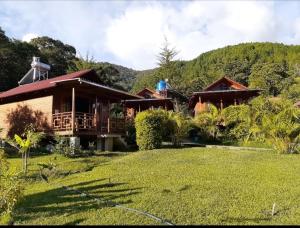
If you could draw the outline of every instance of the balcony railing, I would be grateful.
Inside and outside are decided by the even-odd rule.
[[[97,123],[96,116],[95,114],[77,112],[75,113],[74,128],[74,132],[82,132],[86,131],[98,133],[102,134],[113,133],[125,133],[125,118],[108,118],[104,121]],[[53,114],[52,122],[53,130],[56,131],[72,131],[72,112],[65,112]]]
[[[102,133],[124,133],[125,131],[125,118],[110,118],[103,121],[101,122],[99,131]]]

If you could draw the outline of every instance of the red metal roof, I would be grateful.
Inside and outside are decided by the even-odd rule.
[[[153,97],[159,98],[163,98],[161,95],[154,90],[150,89],[146,87],[146,88],[143,89],[137,93],[135,94],[143,97],[145,97],[145,94],[148,92],[150,92]]]
[[[203,91],[209,91],[213,89],[215,87],[222,82],[224,82],[231,85],[234,89],[242,90],[246,90],[249,89],[245,86],[237,82],[232,80],[225,76],[223,76],[223,77],[216,81],[211,84],[204,89]]]
[[[89,69],[87,70],[83,70],[76,72],[56,77],[46,80],[39,81],[23,85],[21,85],[17,87],[4,92],[0,93],[0,99],[4,98],[11,97],[18,95],[32,92],[37,91],[48,89],[56,86],[56,83],[53,82],[58,81],[71,79],[80,78],[87,75],[88,74],[93,72],[94,71]]]

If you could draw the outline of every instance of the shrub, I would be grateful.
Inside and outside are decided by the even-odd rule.
[[[181,145],[182,139],[187,136],[188,132],[191,128],[191,121],[188,119],[181,113],[169,111],[170,112],[166,112],[168,118],[166,122],[165,129],[168,129],[170,134],[172,138],[173,145],[177,146]]]
[[[299,109],[294,107],[291,104],[286,107],[282,109],[279,113],[275,114],[271,113],[267,115],[263,116],[261,127],[261,129],[264,133],[266,135],[267,139],[279,153],[299,153],[300,141],[300,113]]]
[[[190,121],[181,113],[171,111],[159,110],[148,110],[137,114],[135,121],[137,144],[141,150],[160,148],[162,141],[172,141],[173,145],[178,146],[180,145],[182,140],[187,134],[190,127]]]
[[[0,224],[7,224],[11,223],[13,210],[16,204],[20,198],[22,194],[22,189],[21,182],[19,176],[20,175],[12,174],[9,170],[9,168],[8,163],[4,156],[4,152],[0,150]]]
[[[200,113],[195,116],[193,120],[193,124],[197,127],[199,128],[201,136],[206,140],[209,141],[216,141],[220,140],[222,131],[223,117],[221,111],[217,109],[214,105],[210,104],[208,110]]]
[[[259,137],[258,138],[257,117],[257,113],[251,106],[243,104],[239,105],[226,107],[223,111],[224,121],[224,123],[226,127],[226,135],[228,139],[236,140],[240,141],[244,141],[244,142],[254,138],[257,140]]]
[[[138,146],[140,150],[149,150],[153,149],[160,148],[162,143],[163,138],[164,122],[164,116],[161,111],[153,110],[146,110],[148,111],[144,111],[137,114],[135,119],[136,135],[136,141]]]
[[[227,130],[229,136],[238,140],[246,142],[249,140],[260,142],[266,142],[272,145],[279,153],[294,153],[299,150],[300,112],[290,101],[280,98],[264,98],[260,97],[255,99],[248,105],[228,106],[223,112]]]

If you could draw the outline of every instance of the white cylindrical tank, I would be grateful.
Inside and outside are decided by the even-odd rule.
[[[38,57],[33,57],[33,62],[32,60],[31,66],[32,68],[36,68],[41,71],[46,71],[50,70],[51,66],[50,68],[50,65],[43,63],[40,62],[40,58]]]

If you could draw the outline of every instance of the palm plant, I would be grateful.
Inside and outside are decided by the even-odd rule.
[[[300,112],[298,109],[291,107],[287,107],[280,112],[276,114],[271,113],[268,115],[264,116],[262,120],[261,129],[268,138],[268,139],[273,145],[278,152],[283,153],[292,153],[299,152],[300,140]]]
[[[182,113],[180,113],[169,111],[168,113],[167,111],[168,118],[167,118],[172,126],[173,134],[172,140],[174,145],[176,146],[180,145],[183,138],[184,137],[186,136],[188,131],[190,128],[190,120],[185,117]],[[169,126],[171,125],[166,125]]]
[[[226,124],[226,127],[228,127],[230,136],[242,141],[247,142],[251,139],[254,140],[259,141],[263,139],[264,138],[260,129],[259,125],[258,125],[260,117],[260,111],[259,111],[253,106],[242,104],[243,105],[231,106],[225,108],[223,112],[224,116],[224,120]]]
[[[28,160],[30,147],[32,146],[32,145],[29,134],[28,134],[26,139],[23,139],[18,135],[16,133],[14,137],[16,142],[19,145],[20,149],[21,150],[19,150],[22,155],[22,165],[24,174],[26,175],[27,171]]]
[[[21,136],[20,136],[16,134],[15,133],[14,138],[16,142],[20,148],[19,151],[22,155],[22,165],[24,174],[26,175],[27,171],[28,162],[30,149],[36,145],[44,136],[44,133],[38,132],[34,132],[34,128],[32,126],[28,126],[26,131],[25,134],[25,139],[22,139]]]
[[[216,140],[220,134],[220,130],[219,126],[223,124],[224,124],[223,110],[218,110],[216,106],[210,104],[208,110],[204,112],[202,112],[195,116],[194,120],[194,124],[198,127],[205,133],[207,133],[210,138],[211,136],[213,140]]]

